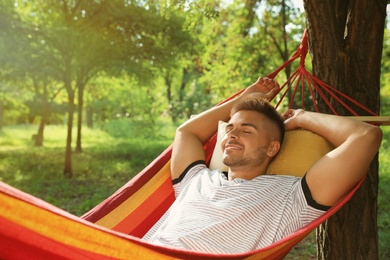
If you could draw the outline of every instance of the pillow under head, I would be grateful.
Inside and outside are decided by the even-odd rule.
[[[269,166],[266,173],[270,174],[289,175],[302,177],[314,163],[334,148],[331,143],[321,136],[307,130],[298,129],[300,130],[286,131],[285,133],[285,137],[280,151],[272,161]],[[227,171],[228,167],[222,163],[223,153],[220,146],[225,133],[226,122],[220,121],[219,124],[216,144],[209,166],[213,170]]]

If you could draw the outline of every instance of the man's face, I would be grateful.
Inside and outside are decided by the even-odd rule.
[[[261,165],[268,156],[268,150],[273,136],[272,129],[274,129],[268,119],[263,115],[255,111],[240,111],[234,114],[226,127],[226,133],[221,145],[223,152],[223,160],[224,164],[231,168],[234,167],[243,167],[241,166],[249,167],[253,166],[254,167]]]

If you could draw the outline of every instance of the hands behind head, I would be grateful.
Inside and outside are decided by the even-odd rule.
[[[281,115],[284,121],[286,131],[291,130],[293,130],[299,128],[299,118],[304,112],[304,110],[300,109],[296,110],[292,109],[289,109]]]
[[[268,101],[272,100],[279,92],[280,88],[278,83],[272,79],[268,78],[262,78],[260,77],[255,83],[250,86],[246,88],[242,95],[245,96],[249,96],[249,95],[259,99],[265,99]]]
[[[278,94],[280,90],[280,86],[277,82],[270,78],[265,77],[265,78],[260,77],[255,83],[245,89],[242,96],[250,96],[259,99],[264,99],[270,101]],[[293,130],[299,128],[299,115],[303,114],[304,110],[300,109],[296,110],[292,109],[288,109],[288,110],[281,115],[281,116],[284,121],[286,130]]]

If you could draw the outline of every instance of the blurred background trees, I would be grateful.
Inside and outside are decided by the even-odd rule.
[[[1,0],[0,5],[0,24],[3,29],[0,33],[0,87],[2,91],[0,103],[0,125],[24,123],[34,123],[38,124],[37,133],[32,137],[38,147],[44,144],[44,128],[46,124],[68,123],[64,169],[64,175],[72,177],[72,128],[77,127],[75,151],[82,152],[82,129],[84,125],[91,127],[121,117],[153,123],[162,116],[167,117],[175,124],[217,103],[227,96],[251,83],[259,76],[266,75],[288,58],[298,45],[304,26],[303,12],[290,1],[272,1],[265,3],[256,0],[240,1],[170,1],[166,0],[146,1],[97,0],[93,1],[72,0],[56,1],[30,0],[23,1]]]
[[[54,1],[32,0],[0,0],[0,7],[0,107],[0,126],[24,123],[37,123],[37,133],[33,137],[37,146],[44,145],[44,128],[46,124],[68,123],[64,173],[72,177],[71,153],[73,144],[77,152],[82,152],[82,127],[98,126],[107,121],[125,117],[131,120],[150,122],[151,129],[160,118],[168,118],[175,125],[195,114],[217,103],[233,93],[252,83],[257,77],[267,75],[289,58],[299,45],[305,25],[305,19],[302,1],[281,0],[264,1],[258,0],[235,1],[231,0],[172,1],[166,0],[142,1],[102,0],[89,1],[75,0]],[[382,112],[389,108],[389,84],[386,76],[388,64],[382,59]],[[389,55],[388,33],[386,29],[383,56]],[[291,68],[287,67],[285,74],[278,77],[281,82],[290,75]],[[72,135],[73,126],[77,126],[76,139]]]

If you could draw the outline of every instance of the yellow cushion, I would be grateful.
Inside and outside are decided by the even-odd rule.
[[[290,175],[302,177],[313,164],[330,151],[334,149],[333,145],[321,136],[307,130],[294,130],[286,132],[284,141],[280,151],[270,164],[267,170],[267,174],[277,174]]]
[[[302,177],[313,164],[323,156],[334,148],[326,139],[308,130],[295,130],[291,131],[286,131],[284,141],[280,151],[270,164],[267,170],[266,174],[274,174],[298,176]],[[228,167],[222,163],[222,159],[221,142],[225,132],[226,123],[221,121],[219,125],[216,145],[210,163],[210,169],[214,170],[227,171]]]

